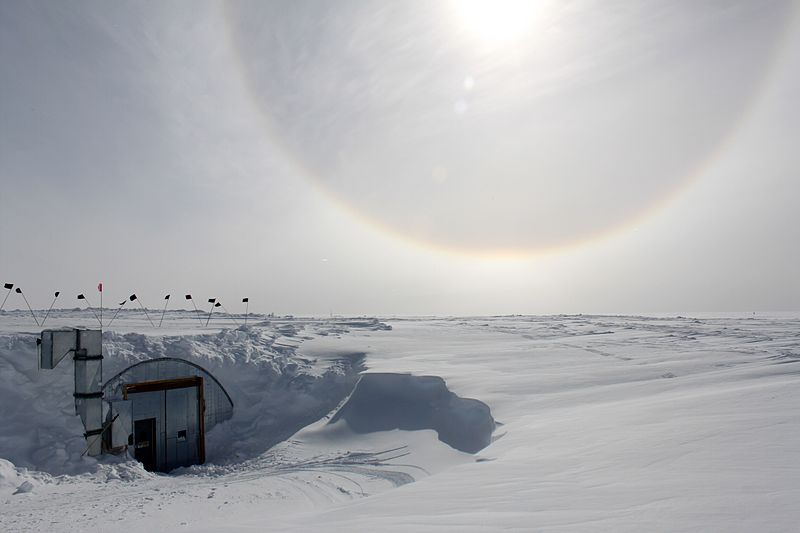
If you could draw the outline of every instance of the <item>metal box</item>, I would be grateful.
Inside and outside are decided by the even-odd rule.
[[[54,369],[63,358],[69,354],[73,353],[76,348],[78,336],[78,330],[74,329],[60,329],[56,330],[45,330],[41,332],[40,357],[40,368],[45,369]]]

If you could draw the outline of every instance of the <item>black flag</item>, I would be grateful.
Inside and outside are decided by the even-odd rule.
[[[56,291],[54,294],[55,299],[56,298],[60,295],[60,291]]]
[[[4,283],[4,288],[8,290],[8,291],[5,296],[5,297],[0,305],[0,309],[2,309],[7,301],[12,289],[14,285],[11,283]]]
[[[210,298],[209,300],[208,298],[208,303],[214,303],[216,302],[216,298]]]
[[[246,303],[249,302],[249,298],[246,297],[242,299],[242,303]]]
[[[164,299],[167,300],[171,299],[170,298],[170,294],[167,294]]]
[[[21,288],[17,287],[15,290],[16,293],[21,294],[22,292]]]
[[[220,307],[221,305],[221,303],[220,302],[216,302],[214,306],[215,307]]]
[[[186,300],[191,300],[192,298],[191,294],[186,294],[185,297]]]
[[[134,301],[138,299],[137,298],[136,294],[133,294],[129,297],[130,301]]]
[[[86,297],[82,294],[79,294],[77,297],[77,299],[82,300],[86,299],[84,298]]]

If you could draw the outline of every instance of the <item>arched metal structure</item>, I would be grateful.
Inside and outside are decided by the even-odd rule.
[[[204,368],[187,360],[175,358],[156,358],[142,361],[132,365],[108,380],[102,387],[104,399],[108,402],[107,423],[112,429],[107,448],[132,447],[133,455],[149,470],[169,471],[177,467],[205,462],[205,432],[221,422],[230,418],[233,413],[233,401],[220,382]]]

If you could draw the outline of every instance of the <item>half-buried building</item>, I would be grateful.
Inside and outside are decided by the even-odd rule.
[[[125,446],[147,470],[168,472],[178,467],[205,462],[205,433],[218,423],[231,418],[233,411],[233,402],[221,383],[205,369],[191,362],[175,358],[160,358],[139,362],[129,367],[107,381],[102,387],[103,397],[108,405],[106,422],[111,424],[111,430],[104,433],[106,449],[116,451]]]
[[[205,462],[205,433],[217,424],[230,418],[233,413],[233,402],[221,383],[205,369],[189,361],[175,358],[159,358],[137,362],[102,384],[102,336],[99,330],[66,328],[42,331],[38,344],[40,368],[53,369],[70,354],[74,362],[75,382],[75,408],[83,423],[87,445],[86,453],[95,456],[104,453],[131,453],[147,470],[168,472],[176,468]]]

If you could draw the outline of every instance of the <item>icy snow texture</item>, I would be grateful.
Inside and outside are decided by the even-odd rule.
[[[653,317],[559,316],[389,320],[394,330],[355,328],[323,320],[262,324],[264,340],[252,339],[276,354],[291,345],[311,376],[323,376],[340,354],[364,353],[367,372],[441,376],[456,395],[483,400],[501,423],[492,443],[476,456],[458,452],[440,442],[434,430],[354,433],[344,420],[311,424],[264,453],[227,465],[194,467],[177,476],[146,475],[124,462],[106,465],[90,475],[51,477],[5,468],[0,489],[0,530],[97,531],[387,531],[794,531],[800,520],[800,411],[800,321],[796,315],[755,316]],[[142,338],[119,339],[118,346],[140,342],[157,352],[193,329],[189,323],[174,329],[174,341]],[[241,354],[248,342],[235,340],[240,332],[226,332],[219,337],[220,349],[231,342]],[[11,495],[26,479],[32,479],[33,492]],[[216,343],[216,332],[205,332],[205,343]],[[219,369],[238,365],[220,358]],[[30,331],[12,323],[4,330]],[[247,444],[244,457],[258,448]]]
[[[64,366],[63,371],[39,371],[37,367],[35,338],[30,335],[15,334],[0,336],[0,458],[7,459],[19,467],[41,470],[57,474],[79,473],[95,466],[95,460],[81,456],[85,449],[84,430],[79,417],[75,415],[73,396],[74,388],[74,377],[71,364]]]
[[[304,326],[289,324],[277,327],[265,325],[191,336],[151,336],[135,333],[118,334],[113,331],[103,332],[104,377],[109,378],[135,362],[160,357],[178,357],[199,364],[219,380],[231,396],[235,406],[233,418],[214,427],[207,435],[207,461],[218,463],[229,463],[256,456],[334,409],[353,390],[364,355],[356,353],[340,353],[312,359],[294,354],[300,339],[293,346],[290,342]],[[22,334],[0,335],[0,396],[4,399],[0,419],[4,429],[0,436],[0,456],[11,460],[16,466],[43,471],[56,475],[86,472],[96,469],[96,460],[81,456],[85,449],[82,427],[73,407],[73,368],[69,358],[53,370],[37,370],[35,336]]]

